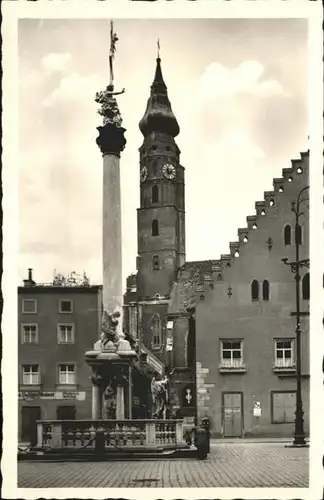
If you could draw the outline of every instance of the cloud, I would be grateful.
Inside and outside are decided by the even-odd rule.
[[[41,66],[47,73],[60,72],[64,71],[68,69],[69,62],[71,61],[71,53],[49,53],[41,59]]]
[[[259,61],[252,60],[248,60],[243,62],[238,66],[232,69],[227,68],[217,62],[213,62],[208,65],[200,79],[199,86],[199,93],[203,100],[214,99],[227,99],[239,94],[247,94],[257,98],[267,98],[275,96],[287,97],[290,95],[285,92],[280,82],[274,79],[261,79],[264,74],[265,68]]]

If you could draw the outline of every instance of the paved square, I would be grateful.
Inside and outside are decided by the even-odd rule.
[[[194,459],[178,460],[161,460],[123,461],[91,463],[79,462],[60,463],[20,462],[18,466],[18,487],[24,488],[113,487],[232,487],[308,487],[309,467],[309,448],[286,448],[284,443],[240,443],[216,443],[211,445],[211,452],[208,459],[204,461]]]

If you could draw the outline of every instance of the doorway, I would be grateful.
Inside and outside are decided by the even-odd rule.
[[[236,392],[231,393],[223,393],[223,421],[224,437],[242,437],[243,425],[243,416],[242,407],[243,397],[242,393]]]
[[[22,419],[22,423],[21,438],[23,442],[28,443],[32,446],[36,446],[37,442],[37,423],[36,425],[37,420],[41,420],[41,408],[38,406],[23,406],[21,410]]]
[[[75,406],[58,406],[57,409],[57,420],[75,420],[76,414],[76,410]]]

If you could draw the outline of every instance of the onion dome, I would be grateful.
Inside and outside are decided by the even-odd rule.
[[[168,134],[174,137],[178,135],[180,130],[178,123],[173,113],[167,92],[167,87],[163,79],[161,67],[161,59],[157,57],[157,63],[155,75],[153,83],[151,86],[151,94],[148,100],[147,107],[144,115],[139,124],[140,130],[145,137],[152,132],[159,132]]]

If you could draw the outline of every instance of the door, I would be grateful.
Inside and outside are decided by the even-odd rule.
[[[22,414],[22,433],[21,438],[24,443],[29,443],[33,446],[37,445],[37,426],[36,421],[41,419],[41,409],[39,406],[35,407],[31,406],[23,406],[21,410]]]
[[[57,409],[57,420],[75,420],[76,410],[75,406],[58,406]]]
[[[241,437],[242,435],[243,424],[242,423],[242,393],[223,393],[223,419],[224,437]]]

